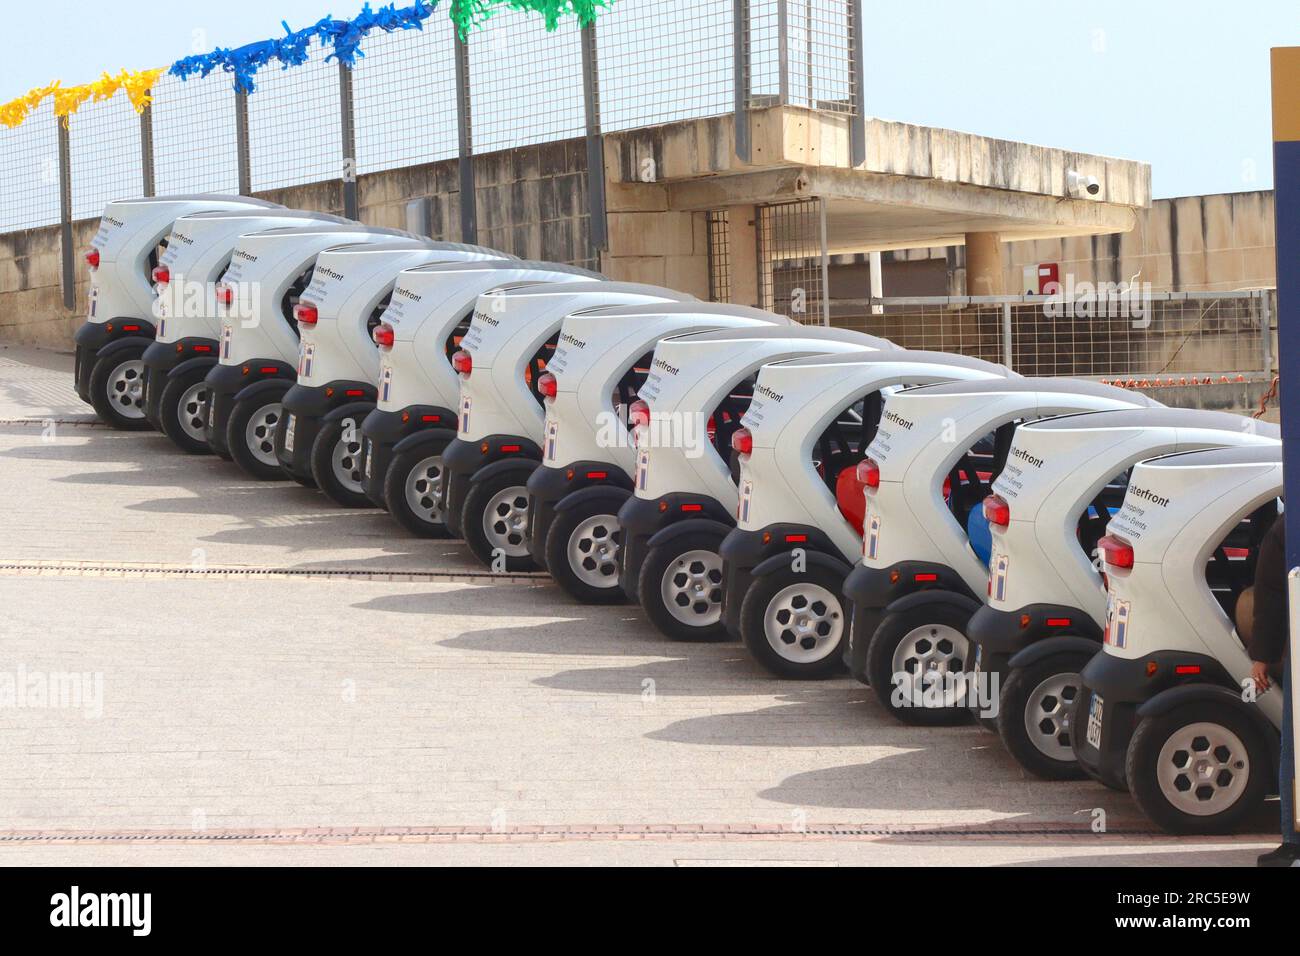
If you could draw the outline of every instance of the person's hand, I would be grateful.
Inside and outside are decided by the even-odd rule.
[[[1258,692],[1262,693],[1268,690],[1271,685],[1271,681],[1268,675],[1268,664],[1258,661],[1252,661],[1251,673],[1251,677],[1255,684]]]

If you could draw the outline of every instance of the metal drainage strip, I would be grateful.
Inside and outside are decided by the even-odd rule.
[[[160,830],[82,831],[22,831],[0,832],[0,844],[33,843],[131,843],[174,842],[178,843],[286,841],[296,843],[375,842],[382,839],[415,839],[430,842],[450,842],[534,839],[540,842],[560,840],[593,841],[634,838],[660,841],[717,839],[729,841],[750,839],[802,841],[811,838],[935,838],[950,840],[966,837],[983,838],[1065,837],[1084,839],[1095,837],[1158,838],[1166,835],[1152,829],[1124,828],[1097,835],[1087,828],[1052,825],[986,826],[966,829],[918,828],[896,825],[826,825],[799,830],[788,827],[683,824],[679,825],[628,824],[624,825],[515,826],[496,829],[479,827],[313,827],[193,832]]]
[[[478,583],[531,582],[545,580],[547,576],[539,572],[515,572],[503,573],[464,571],[374,571],[346,569],[307,569],[218,566],[195,567],[190,565],[118,564],[94,562],[22,561],[0,562],[0,576],[32,576],[49,575],[91,577],[207,577],[290,578],[423,583]]]

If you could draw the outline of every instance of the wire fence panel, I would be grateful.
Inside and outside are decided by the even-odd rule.
[[[342,140],[338,63],[324,60],[327,54],[316,40],[312,42],[310,62],[284,70],[266,66],[256,76],[256,90],[248,98],[250,172],[252,189],[256,192],[288,186],[341,178],[342,174]]]
[[[361,45],[365,57],[358,58],[353,69],[352,83],[358,174],[422,164],[452,157],[458,153],[456,102],[454,26],[448,18],[435,16],[424,22],[422,30],[374,34]]]
[[[748,0],[749,20],[747,28],[750,85],[747,101],[748,108],[760,108],[781,103],[789,90],[783,89],[781,32],[786,18],[783,9],[785,0]]]
[[[850,5],[843,0],[786,0],[787,24],[788,104],[845,113],[853,113],[853,89],[851,64],[853,35]]]
[[[566,20],[554,32],[547,32],[543,19],[521,11],[502,11],[469,38],[470,85],[474,153],[482,153],[582,136],[586,130],[581,53],[581,34],[575,22]]]
[[[659,0],[620,0],[597,21],[600,94],[603,131],[611,132],[727,113],[734,109],[733,46],[733,0],[697,0],[688,4],[666,4]]]
[[[1147,293],[1143,295],[1070,300],[1022,296],[976,300],[939,297],[878,300],[878,313],[867,303],[836,302],[834,324],[883,336],[906,348],[950,351],[1003,363],[1009,354],[1013,370],[1025,375],[1155,379],[1201,378],[1207,373],[1268,371],[1274,315],[1273,289],[1244,292]]]
[[[824,209],[820,198],[758,206],[757,232],[759,285],[759,301],[762,308],[775,312],[804,324],[821,325],[827,322],[825,233]]]
[[[57,223],[60,217],[59,196],[60,192],[57,125],[50,105],[46,102],[18,128],[0,128],[0,233]]]
[[[205,78],[195,76],[185,80],[167,75],[161,77],[152,90],[151,112],[154,153],[155,190],[158,195],[210,192],[237,193],[239,185],[236,122],[236,99],[230,74],[214,73]]]
[[[74,220],[99,216],[107,202],[117,199],[137,197],[144,193],[140,119],[126,96],[119,95],[104,101],[83,103],[76,112],[68,117],[71,166],[72,216]]]
[[[709,268],[709,301],[716,302],[730,303],[732,299],[730,247],[730,215],[727,209],[707,212],[707,252]]]

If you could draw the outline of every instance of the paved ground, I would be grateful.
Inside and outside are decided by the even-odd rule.
[[[1051,784],[1026,778],[993,738],[974,728],[912,729],[888,720],[865,689],[847,680],[810,684],[771,680],[735,645],[688,646],[665,641],[631,609],[578,607],[543,579],[492,580],[457,543],[413,541],[381,512],[341,510],[293,483],[253,483],[216,458],[186,456],[154,433],[121,433],[99,426],[71,390],[71,357],[9,347],[0,354],[0,587],[0,863],[628,863],[694,865],[767,861],[797,864],[1247,864],[1268,837],[1178,841],[1152,834],[1127,797],[1089,783]],[[38,695],[57,673],[83,695],[78,706],[44,706]],[[5,685],[29,687],[24,699],[4,698]],[[1091,832],[1102,813],[1108,833]]]

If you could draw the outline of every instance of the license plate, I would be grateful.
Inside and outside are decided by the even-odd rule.
[[[294,449],[295,416],[291,414],[286,419],[284,450],[288,453],[292,453]]]
[[[459,424],[462,435],[468,433],[470,425],[470,417],[472,400],[470,396],[466,395],[462,397],[460,408],[460,419]]]
[[[373,466],[373,457],[371,443],[370,439],[367,438],[363,440],[362,452],[364,464],[364,474],[366,479],[370,480],[372,476]]]
[[[1086,740],[1089,745],[1096,749],[1100,750],[1101,744],[1104,704],[1103,697],[1093,692],[1091,699],[1086,730]]]
[[[229,359],[232,339],[232,326],[227,324],[223,324],[221,334],[220,353],[220,357],[224,359]]]
[[[215,428],[215,405],[214,400],[210,398],[207,404],[207,424],[209,428]]]
[[[746,479],[742,483],[737,515],[738,521],[747,523],[752,502],[752,496],[753,488],[751,480]]]
[[[863,553],[865,558],[869,560],[875,560],[878,552],[881,522],[880,517],[875,514],[868,514],[866,533],[863,540]]]
[[[636,477],[636,489],[642,491],[646,490],[648,483],[649,453],[649,449],[643,449],[639,451],[637,458]]]

